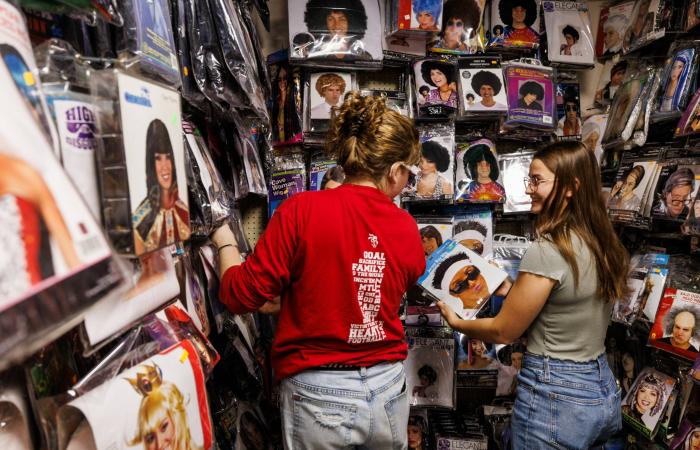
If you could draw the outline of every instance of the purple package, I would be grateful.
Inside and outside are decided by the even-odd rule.
[[[554,129],[554,90],[552,80],[553,72],[544,68],[520,65],[511,65],[505,69],[508,97],[508,118],[506,122],[506,126],[524,126],[548,129]]]

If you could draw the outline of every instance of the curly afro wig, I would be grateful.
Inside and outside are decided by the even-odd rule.
[[[436,87],[432,80],[430,75],[432,70],[438,70],[444,74],[448,83],[452,83],[456,81],[455,66],[447,61],[433,60],[424,60],[421,65],[421,73],[423,80],[431,86]]]
[[[529,27],[533,25],[537,18],[538,10],[535,0],[500,0],[498,8],[501,21],[508,26],[512,26],[513,19],[512,16],[512,11],[514,8],[519,6],[524,8],[526,12],[525,24]]]
[[[472,78],[471,82],[471,86],[474,91],[478,93],[483,85],[487,85],[493,88],[495,96],[501,91],[502,85],[501,81],[497,75],[489,71],[481,70],[475,74]]]
[[[304,20],[310,33],[317,37],[330,34],[326,21],[327,17],[333,12],[342,12],[347,16],[348,22],[348,34],[358,39],[363,39],[367,28],[367,13],[361,0],[309,0],[307,4],[304,16]]]
[[[427,141],[422,144],[422,155],[426,160],[435,164],[436,168],[439,172],[444,172],[449,168],[450,162],[450,155],[447,149],[435,141]]]

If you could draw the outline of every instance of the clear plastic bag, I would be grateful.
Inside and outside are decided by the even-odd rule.
[[[460,102],[457,83],[458,79],[458,72],[457,65],[446,59],[429,58],[414,62],[414,81],[417,103],[417,108],[420,116],[450,116],[455,114],[459,107]]]
[[[697,76],[698,52],[697,47],[699,43],[694,41],[688,42],[676,41],[670,51],[663,71],[661,75],[661,85],[657,95],[654,111],[654,120],[667,117],[673,118],[679,116],[680,112],[684,110],[697,83]]]
[[[511,62],[505,66],[504,73],[508,96],[508,117],[504,124],[505,128],[522,127],[543,130],[555,130],[555,104],[553,80],[554,74],[552,69],[542,65],[537,60],[523,59],[523,60]]]
[[[421,144],[421,161],[418,166],[412,166],[408,184],[401,193],[402,201],[450,201],[454,196],[454,175],[455,171],[453,161],[455,134],[453,124],[432,124],[419,127],[419,137]]]
[[[594,46],[588,7],[586,4],[577,2],[564,2],[542,1],[548,48],[548,58],[553,64],[557,64],[581,68],[592,67],[594,63]]]
[[[438,39],[428,44],[430,52],[460,55],[472,54],[484,51],[484,33],[482,25],[484,2],[476,0],[446,0],[443,5],[441,29],[438,34]]]
[[[488,45],[492,47],[500,47],[512,49],[535,49],[539,47],[540,41],[540,22],[539,18],[540,2],[536,0],[495,0],[490,3],[491,14],[490,31]]]
[[[506,199],[506,192],[502,182],[502,177],[498,165],[496,147],[493,141],[484,139],[457,144],[455,178],[456,192],[455,203],[503,203]],[[486,170],[487,164],[489,173],[480,175],[479,171],[482,166]]]

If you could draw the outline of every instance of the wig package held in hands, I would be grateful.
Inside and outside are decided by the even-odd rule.
[[[98,123],[98,161],[103,222],[115,248],[122,254],[137,255],[155,250],[189,239],[190,225],[179,93],[163,86],[118,70],[102,70],[91,76],[91,92],[96,99]]]
[[[350,66],[354,68],[368,68],[381,66],[383,55],[381,42],[383,34],[379,4],[378,0],[289,0],[288,5],[290,53],[290,59],[298,64],[310,64],[316,67],[327,67]]]
[[[540,41],[540,21],[539,16],[540,0],[495,0],[489,3],[491,11],[489,46],[513,49],[535,49],[539,47]]]
[[[594,62],[594,43],[592,35],[588,6],[584,3],[563,1],[543,1],[544,18],[547,33],[548,59],[554,64],[579,68],[593,67]]]
[[[480,139],[479,140],[461,143],[457,144],[455,177],[457,192],[455,199],[455,203],[504,203],[506,198],[506,192],[502,184],[495,145],[490,139]]]
[[[301,149],[294,151],[285,151],[285,154],[275,155],[273,169],[270,180],[268,203],[268,216],[271,217],[277,207],[285,200],[295,194],[306,190],[306,168],[304,158],[304,154]]]
[[[438,329],[407,328],[406,332],[408,344],[408,355],[405,363],[406,377],[406,388],[411,406],[436,406],[448,408],[454,408],[454,340],[451,333]]]
[[[553,79],[553,69],[542,65],[535,60],[528,59],[523,61],[509,63],[504,70],[508,96],[508,117],[505,123],[505,127],[522,127],[546,130],[555,130],[555,105]]]
[[[121,11],[125,21],[123,29],[126,40],[126,51],[140,58],[136,62],[138,69],[176,88],[179,87],[181,83],[172,27],[171,13],[169,9],[170,3],[166,0],[125,0],[121,2]]]
[[[459,68],[459,77],[461,90],[460,95],[462,107],[459,109],[464,116],[478,116],[478,117],[503,114],[507,112],[507,98],[500,57],[471,57],[469,58],[462,58],[458,60]]]
[[[409,181],[401,195],[403,201],[435,201],[452,200],[454,193],[453,185],[454,179],[453,155],[454,149],[454,125],[447,124],[441,125],[433,124],[419,127],[419,133],[421,145],[421,160],[418,167],[413,166]]]
[[[42,93],[32,49],[21,12],[8,2],[0,1],[0,15],[8,26],[0,27],[0,86],[5,107],[0,114],[0,159],[2,163],[0,197],[0,228],[2,234],[3,252],[0,262],[0,351],[3,356],[0,369],[28,355],[47,343],[47,336],[74,326],[86,308],[115,290],[121,283],[124,276],[99,225],[57,159],[53,142],[55,131]]]
[[[487,2],[480,0],[446,0],[443,5],[441,28],[435,41],[428,44],[429,50],[434,53],[441,53],[459,55],[472,54],[484,51],[484,34],[482,25],[483,11]]]
[[[438,59],[432,58],[420,60],[414,63],[414,78],[418,112],[420,116],[453,116],[458,109],[459,105],[459,96],[457,83],[458,79],[458,69],[454,63],[446,59]]]

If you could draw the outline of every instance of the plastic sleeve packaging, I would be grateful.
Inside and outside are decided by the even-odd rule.
[[[383,57],[382,40],[383,33],[381,22],[379,2],[375,0],[289,0],[288,5],[290,52],[290,59],[298,63],[308,63],[317,66],[335,67],[342,66],[351,66],[356,69],[376,67],[380,65]],[[338,20],[346,23],[347,27],[337,26]]]
[[[455,135],[454,126],[450,124],[433,124],[419,127],[419,137],[421,144],[422,157],[428,162],[426,165],[412,166],[408,184],[404,189],[401,195],[403,201],[450,201],[454,196],[454,167],[453,160]]]
[[[139,70],[157,78],[176,88],[181,85],[173,32],[168,0],[124,0],[121,4],[124,21],[124,33],[126,40],[126,51],[140,58],[135,62]]]
[[[689,212],[687,217],[682,227],[682,233],[695,236],[700,236],[700,196],[696,194],[690,206]]]
[[[535,63],[535,60],[525,60],[527,61],[510,63],[505,67],[504,72],[508,96],[508,117],[505,123],[506,128],[522,127],[540,130],[555,130],[555,104],[553,80],[554,74],[552,69]]]
[[[508,101],[506,91],[500,57],[471,57],[459,59],[459,80],[461,107],[459,112],[465,117],[499,116],[506,113]]]
[[[93,0],[89,1],[71,0],[52,1],[38,0],[22,0],[18,2],[22,7],[31,8],[45,12],[64,14],[79,18],[89,24],[95,24],[98,17],[116,26],[123,26],[123,20],[115,0]]]
[[[514,2],[511,0],[495,0],[490,3],[490,25],[488,45],[492,47],[501,47],[511,49],[520,50],[537,49],[540,44],[540,20],[539,16],[540,4],[539,0],[528,0],[523,3]],[[513,16],[513,10],[518,5],[523,6],[527,12],[523,21],[515,23]]]
[[[303,150],[294,148],[291,152],[286,150],[284,154],[276,155],[272,173],[270,179],[270,194],[268,198],[268,214],[270,218],[277,207],[285,200],[295,194],[306,190],[306,170]]]
[[[651,368],[647,367],[639,374],[629,392],[622,402],[622,414],[624,421],[637,431],[649,438],[653,438],[657,431],[662,418],[676,384],[675,379],[663,373]],[[640,390],[646,388],[645,391],[653,390],[657,394],[657,399],[655,404],[649,411],[641,410],[637,403],[637,398]]]
[[[535,152],[526,151],[513,154],[499,155],[498,162],[499,168],[503,181],[503,185],[507,194],[504,209],[504,213],[520,213],[530,211],[531,203],[531,198],[527,195],[523,180],[529,176],[529,167]]]
[[[629,25],[625,33],[623,45],[623,52],[628,53],[639,49],[663,37],[666,33],[663,11],[670,0],[653,0],[644,2],[640,1],[635,2],[630,18]]]
[[[613,99],[609,114],[605,132],[603,138],[603,147],[607,149],[624,143],[630,139],[640,115],[645,107],[646,102],[650,101],[650,92],[652,85],[654,74],[653,69],[643,69],[630,77],[617,91]]]
[[[679,121],[675,131],[675,137],[682,136],[692,135],[700,133],[700,89],[698,89],[690,101],[680,120]]]
[[[252,45],[252,49],[254,53],[257,70],[257,75],[260,82],[260,86],[262,90],[263,98],[270,98],[271,92],[270,75],[266,59],[263,53],[263,46],[251,13],[251,2],[236,2],[235,4],[239,11],[241,16],[242,22],[246,29]],[[264,22],[265,18],[260,8],[255,7],[260,13],[260,17]],[[262,1],[253,3],[261,4]],[[269,9],[267,13],[269,17]],[[267,8],[267,3],[264,7]]]
[[[482,24],[484,13],[485,2],[477,0],[446,0],[443,7],[441,26],[437,39],[427,45],[431,52],[459,55],[472,54],[484,51],[484,32]]]
[[[458,109],[460,102],[458,90],[458,70],[457,65],[446,59],[430,58],[416,61],[413,66],[414,76],[414,81],[417,103],[417,107],[420,116],[453,116]]]
[[[52,125],[44,100],[23,18],[19,10],[5,1],[0,1],[0,14],[9,26],[0,28],[0,87],[6,107],[0,115],[0,132],[3,187],[0,191],[0,219],[4,257],[0,263],[0,337],[0,369],[23,358],[79,322],[84,311],[98,300],[107,296],[120,286],[124,276],[102,231],[56,158],[51,136],[46,127]]]
[[[302,128],[301,78],[300,69],[291,67],[287,62],[281,62],[271,66],[273,81],[271,103],[271,113],[272,141],[274,145],[281,145],[297,143],[303,141]]]
[[[411,406],[430,406],[454,408],[454,371],[455,343],[451,334],[437,330],[433,331],[429,329],[409,328],[406,330],[409,349],[407,359],[405,363],[407,390]]]
[[[190,46],[191,38],[189,35],[192,32],[188,29],[187,10],[187,3],[183,0],[173,0],[171,3],[172,11],[174,40],[176,44],[177,54],[179,65],[179,71],[181,82],[181,92],[184,99],[189,103],[203,111],[207,111],[209,106],[206,102],[206,98],[202,91],[200,91],[196,81]]]
[[[27,450],[37,447],[38,443],[33,442],[32,435],[30,431],[31,411],[28,404],[26,392],[21,383],[21,379],[16,371],[5,372],[0,379],[0,447],[9,450]]]
[[[480,139],[474,141],[459,143],[456,150],[455,168],[456,203],[503,203],[506,199],[506,194],[497,160],[497,155],[495,143],[489,139]],[[490,170],[488,177],[479,177],[477,166],[483,162],[488,162]]]
[[[345,176],[342,166],[338,166],[336,158],[326,155],[322,152],[317,152],[311,157],[309,173],[309,191],[316,191],[323,190],[328,182],[332,180],[337,183],[341,184],[344,182]]]
[[[357,83],[355,74],[337,71],[328,72],[316,72],[308,74],[303,91],[305,96],[304,103],[304,116],[306,120],[304,124],[304,130],[311,133],[320,133],[328,131],[331,121],[332,114],[342,105],[342,100],[345,94],[357,88]],[[306,135],[303,140],[308,141]]]
[[[177,441],[182,443],[184,448],[197,448],[210,449],[213,443],[213,429],[205,387],[205,377],[196,348],[190,340],[183,340],[165,350],[143,351],[143,347],[125,348],[128,352],[116,356],[111,364],[98,367],[72,391],[76,397],[58,410],[58,449],[91,448],[98,450],[121,447],[126,445],[143,446],[150,433],[154,433],[161,424],[149,422],[154,415],[170,418],[170,425]],[[121,414],[113,414],[116,409]]]
[[[239,170],[237,199],[251,194],[267,196],[268,192],[265,181],[262,163],[257,143],[257,138],[258,130],[255,123],[245,120],[236,120],[237,130],[234,138],[239,161],[240,161]]]
[[[656,92],[656,102],[654,108],[654,119],[669,117],[674,118],[678,117],[685,108],[690,97],[697,85],[698,73],[698,48],[700,42],[692,41],[676,41],[672,47],[667,58],[664,69],[660,74],[660,88]]]
[[[586,4],[576,2],[544,1],[542,3],[547,34],[548,56],[550,62],[568,66],[592,67],[594,63],[594,47],[588,8]]]
[[[188,251],[185,251],[175,256],[176,271],[180,285],[180,292],[179,296],[180,306],[186,311],[195,327],[205,336],[209,336],[211,330],[211,326],[209,318],[206,295],[203,280],[195,271]]]

